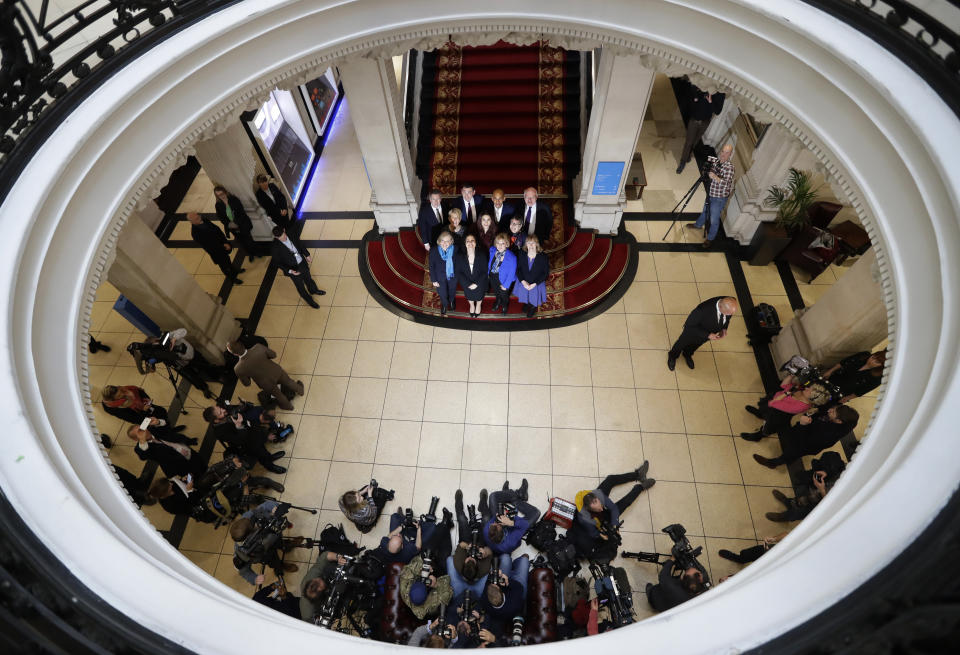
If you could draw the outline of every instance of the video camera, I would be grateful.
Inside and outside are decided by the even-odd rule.
[[[276,555],[276,551],[283,533],[287,526],[286,514],[293,505],[287,503],[279,503],[274,512],[266,516],[255,515],[253,523],[255,530],[245,538],[243,542],[236,547],[236,557],[247,563],[263,563],[271,566],[276,569],[280,563]]]
[[[611,567],[608,563],[600,562],[590,562],[590,570],[594,580],[594,586],[600,604],[605,606],[609,609],[612,622],[615,628],[631,624],[635,620],[634,616],[631,591],[625,571],[621,568]]]
[[[315,623],[324,628],[349,633],[349,628],[341,622],[337,627],[333,626],[339,619],[346,618],[350,626],[362,637],[372,637],[372,630],[368,625],[360,626],[353,614],[359,610],[368,610],[373,604],[377,591],[375,582],[363,568],[366,558],[365,553],[357,556],[340,555],[344,562],[338,564],[328,584],[329,592],[324,599],[315,618]]]
[[[800,355],[794,355],[779,369],[788,373],[796,378],[798,386],[803,388],[815,385],[822,387],[828,395],[830,402],[838,402],[841,396],[839,389],[823,377],[821,369]],[[821,405],[826,404],[822,402],[814,404]]]
[[[186,344],[174,344],[169,332],[164,332],[157,342],[150,340],[143,342],[133,342],[127,346],[127,351],[133,356],[139,372],[143,374],[154,372],[157,364],[163,364],[176,368],[180,362],[180,356],[186,352]]]

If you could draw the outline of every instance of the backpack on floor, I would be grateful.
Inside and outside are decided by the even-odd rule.
[[[328,524],[321,532],[318,540],[322,551],[330,551],[345,555],[354,556],[358,553],[360,549],[357,545],[350,541],[346,535],[342,524],[335,526],[332,524]]]
[[[542,519],[524,535],[524,540],[532,547],[540,551],[547,551],[549,547],[557,541],[556,524],[552,521],[548,519]]]
[[[546,549],[546,559],[548,564],[559,580],[577,571],[581,568],[575,547],[564,537],[559,537]]]

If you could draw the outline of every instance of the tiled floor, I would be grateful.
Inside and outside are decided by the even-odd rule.
[[[759,425],[742,407],[756,400],[762,389],[753,354],[746,343],[742,318],[733,320],[727,339],[703,346],[696,354],[696,369],[666,370],[666,349],[678,335],[687,312],[701,299],[734,291],[723,253],[642,253],[634,285],[611,310],[581,325],[535,332],[470,332],[425,326],[400,319],[371,300],[359,278],[356,249],[315,249],[312,271],[319,286],[327,291],[318,310],[306,306],[283,275],[274,282],[257,333],[267,338],[289,374],[305,383],[306,393],[283,418],[297,429],[284,450],[283,500],[319,509],[318,516],[292,511],[293,533],[314,536],[329,522],[342,522],[336,497],[374,477],[397,493],[388,510],[401,505],[423,512],[434,494],[450,507],[457,487],[474,499],[481,488],[529,479],[531,500],[543,508],[550,495],[572,498],[578,490],[595,487],[603,476],[632,469],[648,458],[657,484],[624,513],[624,549],[668,552],[670,543],[660,528],[678,522],[686,526],[692,544],[705,546],[702,559],[715,580],[740,568],[716,555],[719,548],[737,550],[783,530],[763,517],[778,507],[771,490],[791,491],[786,470],[771,471],[752,462],[752,453],[776,454],[775,439],[750,444],[733,436]],[[162,403],[173,398],[169,382],[156,375],[141,377],[123,351],[124,344],[141,336],[110,308],[117,291],[105,284],[98,293],[93,322],[94,335],[115,349],[90,356],[92,389],[108,383],[142,385]],[[253,591],[234,571],[227,531],[190,521],[179,548],[191,561],[245,595]],[[316,209],[356,209],[362,202],[363,170],[345,165],[338,173],[332,164],[307,194]],[[775,269],[743,267],[755,300],[771,302],[789,318],[785,292]],[[138,474],[142,469],[121,422],[103,413],[93,398],[100,429],[116,440],[110,459]],[[174,253],[205,289],[215,293],[223,279],[205,253],[184,248]],[[261,258],[242,275],[246,283],[232,291],[226,304],[237,317],[247,315],[267,263]],[[343,163],[358,158],[355,136],[341,113],[324,156]],[[313,239],[357,238],[370,222],[313,221],[305,223]],[[655,565],[623,560],[635,591],[638,616],[650,614],[641,589],[658,574]],[[205,426],[198,409],[206,404],[195,392],[188,403],[187,434],[202,437]],[[815,299],[843,270],[830,270],[812,285],[799,283],[805,298]],[[387,530],[383,520],[375,531],[361,537],[347,524],[347,532],[365,545],[374,545]],[[159,529],[170,527],[170,518],[156,506],[145,511]],[[857,433],[861,436],[875,398],[854,401],[863,418]],[[648,172],[674,173],[668,148],[662,165],[648,164]],[[195,204],[209,201],[200,186],[191,191]],[[291,558],[306,564],[312,553],[296,550]],[[307,566],[287,579],[294,589]],[[237,395],[254,399],[254,389],[240,387]],[[326,196],[325,188],[354,189]],[[615,499],[629,490],[624,486],[614,491]]]

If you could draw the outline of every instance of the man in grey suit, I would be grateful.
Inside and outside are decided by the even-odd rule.
[[[294,382],[280,365],[273,361],[276,357],[276,353],[262,344],[257,344],[248,349],[237,340],[228,344],[227,349],[240,359],[233,369],[238,379],[245,386],[249,386],[252,379],[263,391],[271,394],[277,401],[279,408],[289,411],[294,408],[286,394],[304,395],[304,384],[300,381]]]

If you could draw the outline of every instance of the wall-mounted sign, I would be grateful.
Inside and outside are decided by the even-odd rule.
[[[605,161],[598,162],[597,169],[592,190],[592,195],[617,195],[619,191],[620,182],[625,166],[624,162],[613,161],[603,162]]]

